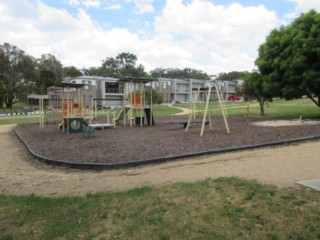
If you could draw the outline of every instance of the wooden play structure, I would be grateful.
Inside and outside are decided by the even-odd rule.
[[[82,98],[84,89],[84,84],[70,83],[62,83],[60,86],[62,87],[61,110],[61,121],[59,125],[59,130],[61,127],[63,132],[72,133],[78,133],[83,132],[86,123],[84,119],[86,113]]]
[[[44,96],[42,95],[40,96],[39,97],[39,123],[41,128],[44,128],[46,118],[47,118],[44,100]]]
[[[93,98],[91,103],[90,110],[89,122],[88,126],[89,126],[96,129],[98,128],[102,129],[110,127],[116,128],[116,112],[115,110],[107,109],[106,112],[101,113],[105,116],[106,116],[106,122],[102,123],[95,123],[92,121],[98,117],[98,114],[97,101],[108,101],[108,99],[102,98]]]
[[[201,123],[201,127],[200,136],[202,136],[204,132],[205,125],[209,124],[211,130],[212,128],[212,123],[210,113],[211,111],[209,107],[212,88],[210,85],[208,88],[202,88],[194,89],[195,91],[193,97],[193,101],[191,105],[191,111],[188,117],[188,122],[186,127],[185,130],[187,132],[189,128],[192,123]],[[196,122],[191,120],[195,119],[197,110],[196,109],[196,105],[198,101],[198,98],[200,94],[200,91],[205,91],[206,93],[206,101],[205,108],[202,120],[201,122]],[[230,132],[227,120],[227,112],[226,112],[224,104],[222,100],[221,94],[216,84],[214,84],[214,87],[216,91],[219,105],[219,109],[221,112],[225,125],[228,134]]]
[[[125,127],[128,121],[130,127],[135,126],[142,126],[145,124],[145,120],[148,125],[155,125],[153,114],[152,91],[152,83],[153,79],[137,78],[126,78],[118,80],[125,85],[124,89],[123,106],[115,120],[123,119],[123,124]],[[148,97],[146,93],[149,86],[150,91]]]

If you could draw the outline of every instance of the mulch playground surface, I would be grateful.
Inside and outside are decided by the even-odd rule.
[[[243,146],[320,135],[320,124],[314,125],[308,125],[273,127],[253,126],[253,122],[272,120],[271,118],[263,117],[253,117],[248,120],[244,117],[229,117],[228,120],[230,131],[229,135],[226,131],[222,117],[212,117],[213,129],[210,130],[208,124],[205,128],[205,133],[200,137],[201,124],[193,124],[186,133],[182,124],[164,124],[167,122],[176,122],[187,121],[187,116],[175,116],[173,117],[155,117],[155,126],[137,126],[135,127],[125,126],[120,122],[115,129],[111,128],[107,128],[103,130],[97,130],[95,135],[88,137],[81,133],[68,134],[61,131],[56,124],[47,124],[44,128],[40,128],[38,124],[23,124],[16,126],[16,131],[34,153],[48,159],[78,163],[111,164],[125,163],[153,159],[157,159],[198,152],[208,151],[218,149]],[[99,119],[102,123],[105,119]]]

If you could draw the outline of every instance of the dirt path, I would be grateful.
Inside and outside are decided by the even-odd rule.
[[[24,147],[16,138],[12,131],[13,125],[2,125],[0,129],[0,193],[18,195],[28,195],[32,194],[46,196],[79,195],[104,191],[114,191],[128,189],[145,185],[161,185],[181,181],[189,182],[209,178],[217,178],[223,176],[237,176],[249,179],[255,179],[263,183],[270,183],[282,187],[293,187],[297,181],[304,179],[320,178],[320,141],[281,147],[231,153],[193,159],[176,161],[169,163],[122,170],[102,171],[86,171],[47,166],[31,158]]]
[[[172,105],[168,105],[173,108],[179,109],[183,112],[180,112],[172,115],[188,115],[191,111],[191,109],[190,108],[186,108],[178,107]]]

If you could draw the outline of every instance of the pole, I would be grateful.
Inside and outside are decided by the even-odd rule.
[[[230,133],[229,128],[227,121],[225,112],[222,105],[221,98],[219,91],[219,90],[216,85],[214,85],[218,94],[217,93],[219,103],[222,113],[226,129],[227,129],[227,133]]]
[[[206,103],[205,110],[203,118],[201,130],[200,135],[201,137],[203,134],[206,120],[206,118],[209,108],[209,106],[211,91],[211,86],[209,86],[209,88],[207,92]]]

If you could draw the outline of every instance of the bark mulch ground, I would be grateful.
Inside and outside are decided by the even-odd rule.
[[[230,132],[231,133],[227,134],[222,117],[212,117],[213,128],[211,131],[207,124],[204,135],[200,138],[200,124],[193,124],[186,133],[182,124],[164,124],[168,122],[176,122],[187,121],[186,116],[175,116],[173,117],[155,117],[156,126],[137,126],[135,127],[123,126],[120,122],[115,129],[109,128],[102,130],[97,130],[94,136],[88,137],[81,133],[67,134],[58,129],[58,125],[48,124],[44,128],[40,128],[38,124],[23,124],[16,126],[16,132],[23,138],[26,143],[35,153],[48,159],[59,160],[77,163],[111,164],[161,158],[190,153],[199,152],[223,148],[236,147],[311,136],[320,135],[320,124],[314,125],[306,125],[279,127],[270,127],[256,126],[252,125],[253,122],[271,120],[271,118],[261,117],[250,118],[248,122],[245,117],[228,117]],[[98,121],[104,121],[102,118]]]

